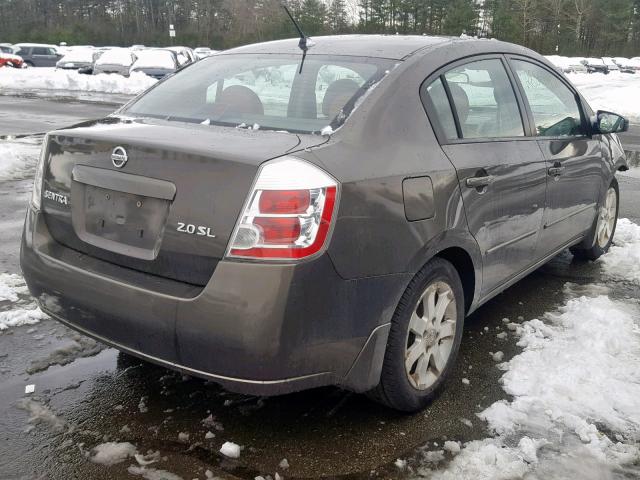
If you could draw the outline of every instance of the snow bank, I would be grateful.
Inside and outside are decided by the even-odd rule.
[[[23,278],[16,274],[0,273],[0,303],[10,302],[8,308],[5,306],[0,307],[0,331],[6,330],[11,327],[15,327],[35,324],[48,317],[36,304],[29,295],[29,293]]]
[[[140,93],[156,83],[156,80],[140,72],[135,72],[128,78],[115,74],[84,75],[72,70],[57,70],[53,68],[40,68],[18,69],[2,68],[0,72],[0,93],[4,90],[15,91],[53,90],[93,92],[133,95]]]
[[[17,294],[27,294],[28,290],[23,278],[19,275],[15,274],[0,273],[0,302],[3,301],[17,302],[19,298]]]
[[[564,289],[570,300],[556,312],[515,327],[523,352],[499,367],[506,371],[501,380],[504,389],[513,399],[496,402],[478,415],[496,436],[485,440],[468,442],[459,452],[446,448],[451,454],[457,453],[445,470],[435,471],[429,466],[428,455],[423,455],[425,465],[416,471],[419,476],[434,479],[450,480],[515,479],[534,478],[557,479],[571,478],[592,479],[613,478],[615,472],[625,471],[637,473],[640,456],[640,371],[637,367],[640,361],[640,303],[636,300],[625,302],[608,298],[609,288],[600,286],[567,284]],[[622,218],[618,224],[614,247],[600,260],[606,273],[622,280],[640,282],[640,226]]]
[[[625,116],[634,123],[640,123],[640,74],[627,74],[615,72],[606,75],[598,73],[589,74],[583,73],[569,74],[568,78],[579,90],[594,110],[608,110]]]
[[[611,247],[609,252],[599,260],[603,267],[606,274],[611,277],[630,281],[640,284],[640,226],[626,219],[619,219],[614,236],[614,243]]]
[[[0,181],[6,180],[21,179],[32,177],[36,165],[38,161],[42,139],[38,137],[25,138],[8,140],[0,140]]]
[[[30,309],[21,308],[0,312],[0,331],[5,330],[11,327],[15,327],[35,324],[42,320],[48,319],[48,316],[37,307]]]
[[[424,468],[417,473],[432,479],[468,479],[571,478],[592,479],[609,478],[613,470],[632,465],[640,457],[640,372],[637,367],[640,357],[640,309],[637,303],[627,304],[600,295],[593,297],[581,296],[571,299],[557,312],[524,323],[517,332],[523,352],[502,366],[507,371],[501,379],[505,391],[514,398],[510,401],[498,401],[478,415],[486,421],[497,437],[467,443],[444,471],[435,472]]]

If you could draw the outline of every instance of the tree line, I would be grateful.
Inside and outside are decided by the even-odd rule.
[[[361,33],[461,35],[495,38],[524,45],[545,54],[596,56],[640,56],[640,0],[284,0],[309,36],[328,34]],[[140,44],[158,46],[176,44],[224,49],[243,44],[295,36],[295,30],[281,8],[282,0],[0,0],[0,42],[34,42],[103,45],[125,45]],[[177,37],[169,38],[169,25],[174,25]]]

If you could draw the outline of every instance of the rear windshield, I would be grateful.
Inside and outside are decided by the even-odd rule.
[[[109,64],[113,64],[126,66],[130,66],[134,60],[130,51],[126,49],[111,49],[104,52],[96,62],[96,64],[100,65]]]
[[[307,55],[300,73],[302,55],[255,55],[239,54],[214,56],[196,63],[158,85],[125,109],[123,113],[135,116],[145,116],[177,121],[229,126],[242,126],[307,133],[320,131],[329,126],[335,129],[342,124],[363,94],[384,77],[394,64],[390,60],[364,57]]]
[[[159,68],[174,69],[176,66],[173,53],[169,51],[157,50],[143,50],[136,53],[137,59],[131,68],[152,68],[154,67]]]
[[[94,54],[93,50],[85,49],[83,50],[74,50],[69,52],[62,58],[62,62],[86,62],[93,63],[93,54]]]

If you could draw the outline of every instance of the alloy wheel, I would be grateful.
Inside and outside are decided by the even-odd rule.
[[[425,390],[432,386],[442,374],[448,362],[453,346],[456,329],[457,313],[456,300],[451,286],[441,280],[428,285],[413,310],[409,323],[405,354],[405,370],[409,381],[413,387],[419,390]]]
[[[599,247],[604,249],[610,242],[616,222],[617,206],[617,195],[616,190],[612,187],[610,187],[607,192],[605,203],[600,209],[597,230],[597,242]]]

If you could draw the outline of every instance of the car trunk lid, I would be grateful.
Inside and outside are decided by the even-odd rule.
[[[135,120],[111,117],[102,121],[89,123],[51,134],[49,138],[49,161],[44,178],[42,207],[49,230],[56,241],[76,251],[136,270],[196,285],[205,285],[225,252],[230,237],[260,164],[265,161],[323,141],[322,137],[301,138],[293,134],[176,123],[159,120]]]

